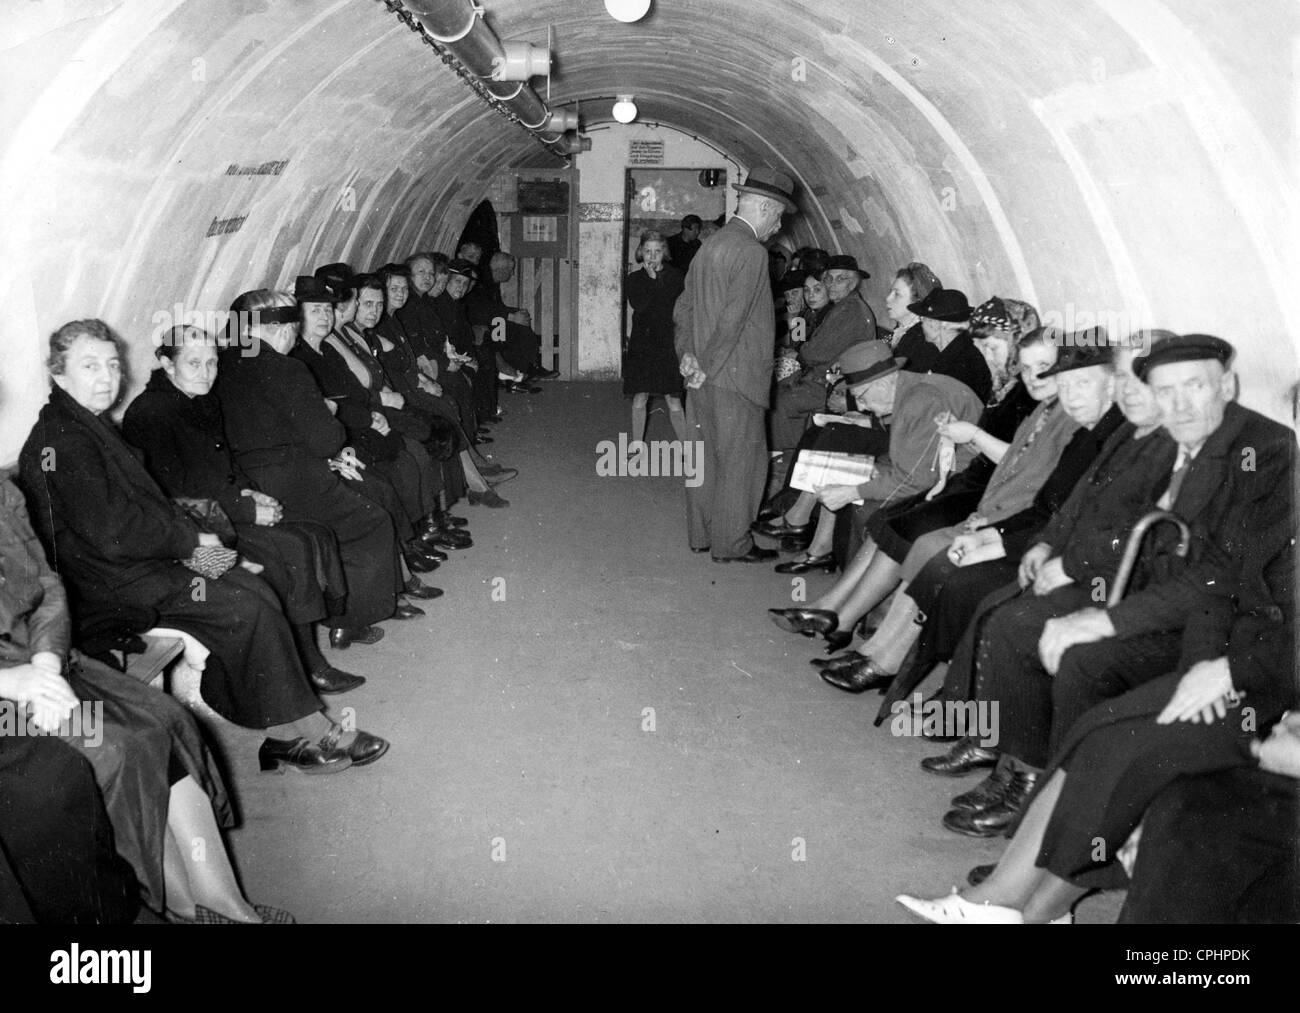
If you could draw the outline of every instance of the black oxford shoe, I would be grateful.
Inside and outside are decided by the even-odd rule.
[[[344,733],[341,726],[335,722],[330,730],[320,741],[319,746],[330,755],[347,757],[353,767],[370,764],[377,760],[388,751],[390,745],[387,740],[358,729],[352,743],[346,747],[338,745]]]
[[[423,584],[416,578],[412,578],[406,585],[403,595],[409,598],[424,600],[432,600],[442,597],[444,593],[441,588]]]
[[[890,686],[896,674],[882,672],[870,657],[860,657],[858,661],[841,668],[821,670],[820,674],[823,681],[842,690],[853,693],[860,693],[874,689],[883,689]]]
[[[758,563],[777,558],[779,554],[776,550],[762,549],[755,545],[744,555],[733,557],[721,557],[713,556],[713,561],[717,563]]]
[[[332,648],[343,650],[355,643],[370,645],[375,644],[383,638],[385,632],[377,626],[369,626],[358,629],[350,629],[342,627],[331,628],[329,632],[329,643]]]
[[[1037,782],[1039,775],[1035,772],[1016,770],[1011,776],[1010,781],[1001,799],[986,809],[975,811],[954,809],[944,816],[942,825],[953,832],[974,837],[991,837],[1003,835],[1018,822],[1028,798]]]
[[[945,755],[925,758],[921,762],[921,767],[928,772],[942,776],[962,776],[976,769],[996,766],[1000,753],[996,750],[980,746],[972,737],[961,738]]]
[[[750,527],[752,532],[772,538],[778,539],[788,537],[800,538],[811,535],[811,526],[807,523],[800,525],[791,525],[782,515],[772,519],[754,521]]]
[[[435,559],[423,552],[407,551],[403,553],[403,558],[408,568],[414,573],[429,573],[439,568],[439,560]]]
[[[1011,779],[1011,768],[1009,764],[1001,764],[973,789],[954,797],[950,804],[953,809],[973,812],[983,810],[997,803],[1004,795]]]
[[[405,602],[399,602],[392,618],[398,620],[408,620],[417,618],[428,614],[418,607]]]
[[[342,772],[352,765],[352,759],[344,753],[323,749],[319,744],[311,742],[305,738],[286,740],[266,738],[259,748],[258,755],[259,768],[263,772],[282,772],[289,769],[308,774],[330,774]]]
[[[363,677],[344,672],[331,666],[309,673],[309,680],[318,694],[324,695],[345,693],[362,685],[367,681]]]
[[[838,615],[834,611],[818,609],[798,608],[784,608],[782,609],[769,609],[772,620],[778,627],[787,632],[797,633],[809,637],[834,631],[838,625]]]

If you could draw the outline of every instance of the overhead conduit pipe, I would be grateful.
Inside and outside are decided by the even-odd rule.
[[[483,18],[483,9],[469,0],[385,0],[386,5],[401,16],[404,12],[418,22],[426,39],[460,65],[468,81],[480,95],[531,133],[553,153],[563,156],[581,149],[579,138],[564,134],[567,128],[576,126],[567,110],[552,111],[525,81],[500,81],[500,72],[507,59],[505,47]]]

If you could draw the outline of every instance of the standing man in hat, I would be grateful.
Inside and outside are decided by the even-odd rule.
[[[774,308],[764,243],[779,231],[784,211],[796,211],[791,177],[767,166],[755,166],[744,184],[735,185],[739,195],[736,215],[700,248],[675,309],[675,346],[689,393],[686,408],[687,433],[703,446],[702,483],[687,490],[689,547],[696,552],[710,551],[715,561],[758,562],[776,557],[776,552],[755,547],[749,528],[760,507],[766,482],[768,457],[764,418],[769,401],[773,362]]]

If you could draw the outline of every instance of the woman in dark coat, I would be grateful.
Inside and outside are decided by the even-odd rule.
[[[293,740],[265,739],[259,754],[265,766],[288,764],[304,769],[339,770],[343,752],[353,761],[378,759],[388,744],[362,732],[342,743],[342,729],[326,717],[297,656],[292,634],[270,586],[238,565],[210,580],[177,561],[198,565],[195,549],[221,546],[217,535],[202,531],[158,487],[134,452],[104,415],[120,393],[121,341],[99,320],[67,323],[52,335],[50,366],[54,387],[20,455],[22,483],[48,556],[72,590],[74,619],[81,623],[97,611],[115,612],[121,602],[151,615],[153,619],[130,630],[133,634],[159,624],[189,633],[210,651],[202,676],[201,694],[210,707],[233,723],[252,728],[288,727],[298,736]]]
[[[193,719],[175,699],[70,649],[71,626],[63,584],[49,567],[29,522],[22,496],[10,481],[0,482],[0,626],[0,697],[31,708],[33,730],[58,730],[64,741],[88,759],[102,791],[118,853],[130,863],[145,903],[155,911],[193,920],[201,907],[232,920],[256,923],[264,918],[242,895],[217,828],[232,826],[234,821],[224,786]],[[0,826],[22,817],[35,819],[37,812],[4,814]],[[205,854],[197,857],[190,843],[197,838],[208,842]],[[266,915],[284,920],[282,913],[266,909]]]
[[[673,309],[684,288],[684,273],[666,262],[668,254],[667,242],[659,232],[649,231],[642,234],[636,256],[642,267],[627,276],[624,289],[626,299],[633,312],[632,326],[623,367],[623,393],[632,397],[631,443],[644,442],[649,400],[652,395],[663,395],[674,432],[679,441],[686,440],[686,426],[682,402],[684,387],[674,346]]]
[[[152,373],[144,391],[127,407],[122,426],[124,438],[143,452],[146,466],[163,491],[172,498],[217,504],[231,523],[236,547],[245,558],[262,567],[261,577],[277,592],[310,678],[318,693],[341,692],[361,685],[365,679],[336,670],[323,658],[316,641],[315,624],[341,612],[346,595],[346,582],[334,533],[326,526],[313,521],[284,522],[280,502],[257,489],[235,464],[228,448],[220,402],[210,392],[217,373],[216,341],[198,327],[175,327],[155,352],[164,366]]]

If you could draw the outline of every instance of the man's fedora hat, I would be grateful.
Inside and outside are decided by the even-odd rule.
[[[1154,343],[1148,354],[1133,359],[1133,371],[1138,378],[1145,380],[1150,370],[1155,366],[1174,362],[1208,360],[1216,360],[1226,367],[1234,354],[1233,346],[1227,341],[1216,336],[1204,334],[1188,334],[1167,338]]]
[[[325,303],[334,304],[338,302],[338,298],[324,279],[313,276],[298,276],[295,281],[293,296],[300,305],[306,303]]]
[[[850,270],[855,272],[863,279],[869,278],[870,274],[859,267],[855,258],[850,255],[836,255],[829,258],[825,270]]]
[[[473,279],[477,279],[477,270],[474,264],[466,259],[458,258],[451,261],[448,266],[449,273],[463,276]]]
[[[786,273],[780,280],[780,288],[782,292],[802,288],[807,276],[802,270],[794,269]]]
[[[750,193],[779,200],[785,205],[787,211],[792,212],[798,211],[793,199],[794,183],[790,176],[769,166],[759,165],[751,169],[744,184],[734,184],[734,189],[739,193]]]
[[[859,343],[849,347],[839,358],[838,362],[844,381],[850,386],[856,386],[873,381],[901,369],[907,360],[893,358],[888,343],[876,340]]]
[[[908,306],[908,310],[918,316],[949,322],[964,322],[970,319],[972,311],[965,294],[961,290],[940,288],[933,291],[922,300]]]

